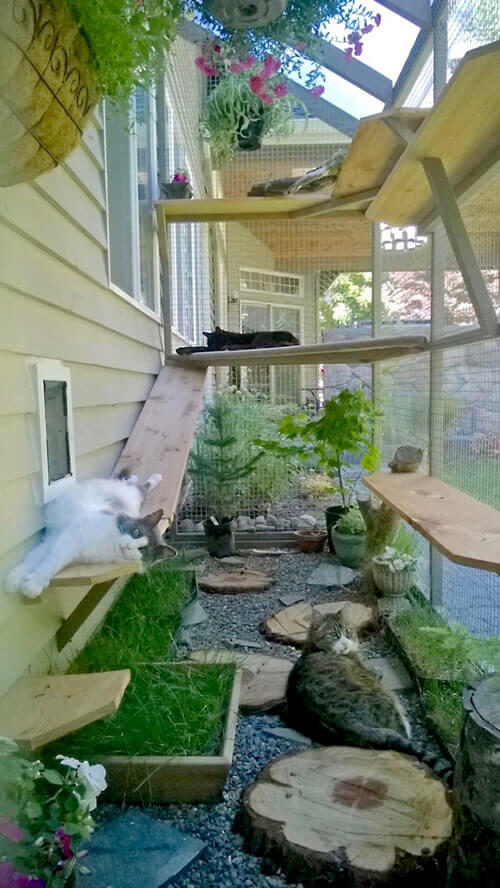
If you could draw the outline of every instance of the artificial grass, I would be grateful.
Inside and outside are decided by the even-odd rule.
[[[220,753],[225,720],[234,676],[234,665],[180,665],[165,662],[180,620],[181,612],[190,595],[191,575],[168,562],[168,566],[160,565],[143,575],[136,575],[129,580],[121,596],[108,614],[100,631],[81,652],[71,666],[70,673],[81,673],[130,668],[133,675],[118,711],[111,716],[93,723],[47,747],[44,758],[61,753],[96,762],[105,755],[211,755]]]

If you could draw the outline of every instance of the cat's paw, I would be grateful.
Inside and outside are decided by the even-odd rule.
[[[23,596],[32,599],[38,598],[42,593],[46,587],[47,584],[42,581],[39,577],[34,574],[29,574],[23,581],[20,590]]]
[[[163,477],[161,473],[155,473],[148,478],[144,485],[144,487],[148,492],[154,489],[161,481]]]

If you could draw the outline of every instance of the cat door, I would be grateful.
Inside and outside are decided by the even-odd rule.
[[[37,363],[38,398],[41,442],[41,467],[45,502],[51,499],[55,494],[61,481],[66,478],[74,475],[74,451],[71,394],[70,371],[56,361],[46,361]]]

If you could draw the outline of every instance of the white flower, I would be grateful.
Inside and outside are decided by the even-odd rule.
[[[79,763],[77,774],[85,791],[82,801],[89,811],[93,811],[96,807],[97,803],[96,799],[99,794],[106,789],[107,785],[105,777],[106,773],[105,769],[101,764],[91,765],[87,761]]]
[[[404,569],[405,565],[401,558],[396,558],[393,562],[393,566],[395,571],[401,571]]]
[[[62,765],[66,766],[75,770],[77,770],[81,764],[81,762],[75,758],[67,757],[61,755],[57,755],[56,758],[60,761]]]

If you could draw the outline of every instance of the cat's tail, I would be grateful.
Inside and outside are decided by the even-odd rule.
[[[453,774],[453,766],[450,760],[440,753],[436,753],[426,749],[423,745],[403,736],[394,730],[381,728],[371,728],[367,731],[359,730],[357,725],[356,733],[359,739],[366,740],[366,746],[382,749],[390,749],[414,756],[421,762],[427,765],[441,779],[451,785]]]

